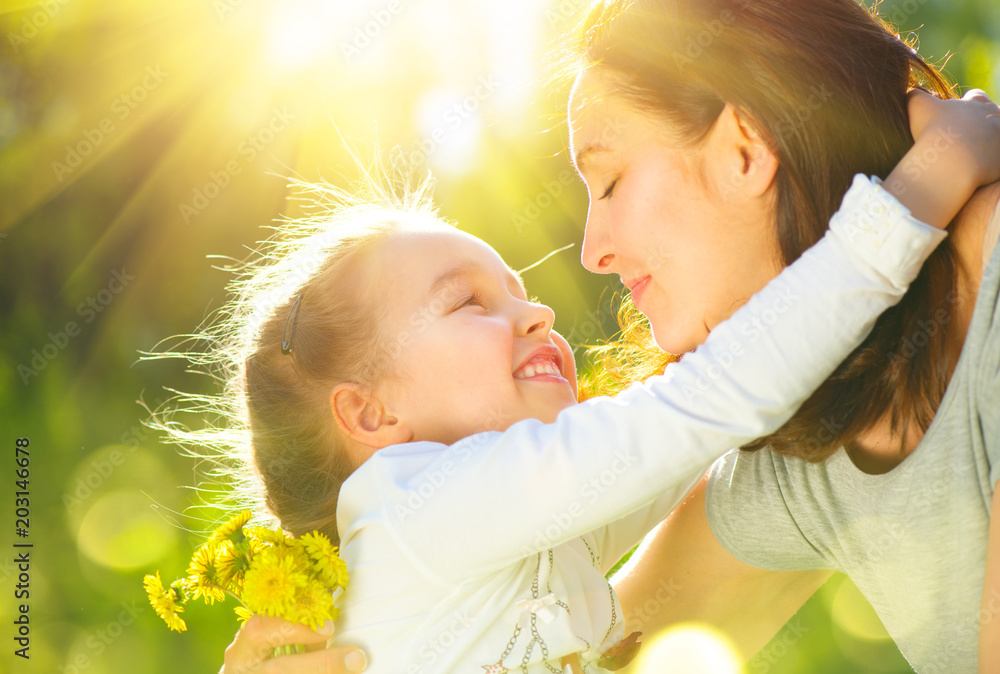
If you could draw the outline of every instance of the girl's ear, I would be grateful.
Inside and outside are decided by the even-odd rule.
[[[710,155],[713,159],[714,178],[724,196],[738,194],[748,198],[760,197],[766,193],[773,183],[778,167],[778,159],[746,114],[727,103],[715,123],[710,135]]]
[[[385,408],[368,387],[351,382],[345,382],[334,387],[330,399],[331,412],[338,427],[343,434],[355,443],[371,449],[379,449],[390,445],[409,441],[411,435],[408,429],[394,417],[387,414]],[[362,461],[370,456],[371,452],[367,452]]]

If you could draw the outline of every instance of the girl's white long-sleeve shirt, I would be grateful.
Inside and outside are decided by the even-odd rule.
[[[338,601],[341,611],[335,643],[360,645],[368,652],[371,674],[422,674],[452,672],[560,671],[559,658],[577,653],[586,673],[603,672],[597,659],[626,635],[621,609],[603,574],[678,503],[714,460],[731,448],[778,429],[864,338],[881,312],[899,300],[945,232],[917,222],[875,181],[858,175],[824,238],[783,271],[730,318],[713,328],[706,342],[658,375],[611,398],[593,399],[563,410],[553,424],[525,419],[505,431],[476,434],[450,446],[431,442],[406,443],[380,449],[343,484],[337,511],[342,556],[351,572],[348,588]]]

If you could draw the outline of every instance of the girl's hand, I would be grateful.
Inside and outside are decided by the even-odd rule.
[[[351,674],[364,671],[367,666],[367,660],[363,651],[352,647],[324,649],[326,643],[333,633],[333,625],[329,622],[324,630],[316,632],[303,625],[289,622],[279,618],[255,615],[243,625],[225,652],[224,666],[219,674]],[[277,647],[296,644],[306,645],[307,653],[273,656],[273,650]]]
[[[978,187],[1000,180],[1000,109],[980,90],[969,91],[962,99],[942,100],[919,89],[909,94],[908,109],[911,131],[915,139],[915,144],[885,181],[885,187],[905,205],[917,219],[940,228],[946,227]]]
[[[946,149],[952,145],[965,154],[969,166],[975,170],[973,177],[976,187],[1000,180],[1000,110],[982,90],[972,89],[965,94],[962,99],[939,99],[920,90],[910,93],[908,105],[911,133],[917,142],[932,140],[935,147]]]

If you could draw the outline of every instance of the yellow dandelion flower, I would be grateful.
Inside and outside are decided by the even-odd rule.
[[[181,632],[187,629],[184,621],[177,614],[183,612],[183,607],[180,603],[184,599],[179,589],[172,586],[168,589],[164,588],[158,570],[155,575],[146,575],[143,582],[144,588],[149,596],[149,600],[157,615],[163,619],[171,630]]]
[[[244,533],[251,538],[263,543],[269,543],[275,545],[290,545],[294,539],[290,539],[281,529],[271,529],[260,526],[244,527]]]
[[[228,589],[231,582],[236,574],[245,570],[240,563],[241,559],[234,544],[231,540],[226,539],[218,544],[215,551],[215,567],[217,584],[221,587]]]
[[[337,553],[337,549],[326,536],[318,532],[314,532],[303,535],[300,539],[320,576],[330,589],[337,587],[346,587],[348,580],[347,566]]]
[[[274,616],[286,614],[293,602],[297,588],[305,586],[308,578],[296,567],[294,556],[282,554],[280,549],[271,548],[262,552],[255,560],[253,567],[247,572],[244,579],[242,599],[251,612]]]
[[[194,598],[204,598],[205,602],[210,605],[217,601],[223,601],[226,597],[219,581],[219,574],[216,561],[216,551],[217,547],[214,541],[210,540],[197,549],[192,558],[187,570],[190,586],[193,591]]]
[[[217,543],[233,538],[235,533],[241,530],[250,519],[252,515],[250,510],[243,510],[224,524],[217,528],[213,533],[210,539]]]
[[[238,606],[234,609],[236,614],[241,625],[246,623],[254,614],[244,606]]]
[[[337,610],[334,606],[332,594],[321,582],[313,581],[298,590],[292,607],[285,617],[289,620],[306,625],[315,630],[319,629],[326,621],[335,619],[337,615]]]

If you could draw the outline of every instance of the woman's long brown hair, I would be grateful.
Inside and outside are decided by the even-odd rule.
[[[667,121],[694,145],[706,135],[726,103],[733,104],[751,119],[779,160],[775,222],[782,263],[787,266],[821,238],[855,173],[886,177],[913,143],[908,124],[906,94],[918,86],[949,98],[955,94],[944,78],[874,14],[850,0],[609,0],[596,2],[574,36],[573,57],[582,68],[601,68],[615,75],[616,91],[640,109]],[[894,432],[905,438],[910,422],[926,431],[944,394],[950,374],[945,325],[950,314],[955,278],[953,252],[947,240],[931,257],[901,302],[881,315],[870,335],[781,429],[744,447],[752,451],[769,445],[777,452],[819,462],[888,416]],[[595,352],[606,373],[591,383],[590,392],[607,391],[661,370],[673,358],[655,349],[645,319],[626,301],[619,316],[623,331],[620,340]]]

